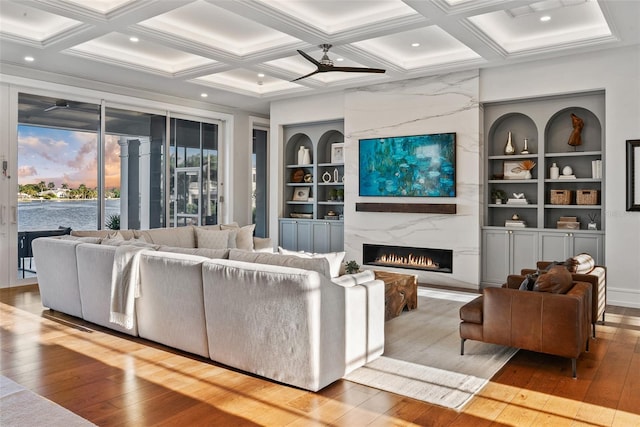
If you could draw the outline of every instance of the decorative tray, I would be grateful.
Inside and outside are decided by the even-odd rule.
[[[290,217],[295,218],[307,219],[311,219],[313,218],[313,214],[307,213],[290,213]]]

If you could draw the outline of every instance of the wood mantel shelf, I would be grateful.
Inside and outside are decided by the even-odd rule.
[[[456,214],[457,204],[451,204],[404,203],[356,203],[356,211],[363,212],[388,212],[411,213],[423,213],[446,214]]]

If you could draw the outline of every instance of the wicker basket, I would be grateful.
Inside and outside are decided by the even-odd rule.
[[[576,195],[576,203],[579,205],[596,205],[598,198],[598,190],[593,189],[589,190],[577,190]]]
[[[551,190],[550,202],[554,205],[567,205],[571,204],[571,190]]]

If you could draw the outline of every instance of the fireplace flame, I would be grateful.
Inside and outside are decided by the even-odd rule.
[[[423,268],[428,269],[439,269],[439,264],[434,262],[431,258],[422,255],[418,256],[411,254],[407,256],[402,256],[395,254],[384,254],[375,260],[376,263],[382,263],[392,265],[407,266]]]

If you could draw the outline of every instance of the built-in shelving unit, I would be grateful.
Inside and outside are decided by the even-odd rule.
[[[519,272],[521,268],[534,268],[536,260],[561,260],[580,252],[589,252],[600,263],[604,262],[605,209],[604,204],[604,170],[594,176],[592,162],[598,160],[604,165],[604,129],[605,105],[603,92],[587,93],[484,104],[485,142],[485,183],[483,227],[483,284],[502,284],[507,274]],[[505,172],[514,171],[525,159],[536,163],[529,179],[505,179]],[[572,113],[584,120],[581,145],[574,147],[567,143],[573,130]],[[492,196],[495,190],[502,190],[511,198],[515,198],[514,194],[524,195],[528,204],[515,204],[497,203]],[[564,166],[569,166],[576,179],[551,179],[550,168],[555,162],[562,176]],[[569,203],[555,204],[551,197],[552,190],[569,190],[572,196]],[[576,217],[580,226],[576,229],[559,228],[558,223],[562,217]],[[584,204],[584,196],[578,204],[577,193],[598,195],[596,203]],[[527,227],[509,227],[504,225],[516,215]],[[505,148],[510,131],[515,154],[505,154]],[[526,137],[528,153],[522,154]]]
[[[332,162],[332,150],[344,143],[343,121],[337,121],[289,126],[284,127],[284,204],[280,221],[280,244],[287,249],[324,252],[343,250],[344,245],[342,216],[344,211],[344,161]],[[300,163],[298,154],[301,147],[309,151],[309,163]],[[298,182],[300,176],[304,176],[302,182]],[[297,200],[306,196],[306,200]]]

